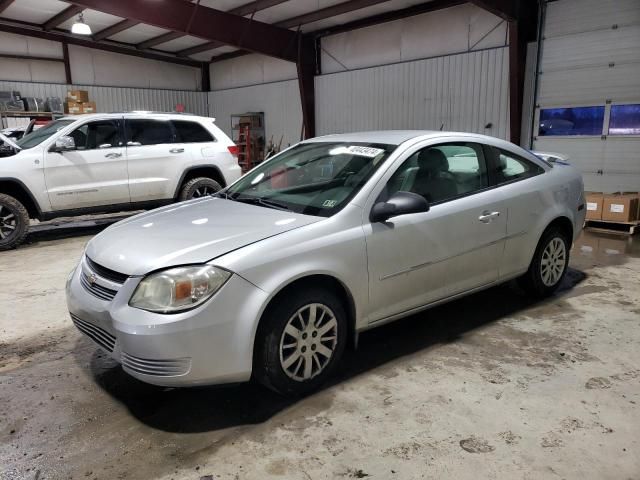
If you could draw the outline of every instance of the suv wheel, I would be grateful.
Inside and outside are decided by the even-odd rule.
[[[341,302],[332,292],[311,287],[282,300],[266,314],[256,339],[256,350],[254,370],[256,377],[262,384],[279,393],[290,395],[300,395],[313,391],[328,379],[342,357],[347,339],[347,321],[346,314]]]
[[[533,296],[540,298],[551,295],[559,286],[563,278],[569,263],[569,256],[570,242],[565,233],[561,229],[554,227],[550,227],[544,232],[538,245],[528,271],[519,280],[520,285],[525,291]]]
[[[8,250],[16,247],[23,241],[27,234],[29,226],[29,215],[23,204],[13,197],[5,194],[0,194],[0,250]]]
[[[206,177],[197,177],[185,183],[183,186],[179,196],[179,201],[190,200],[196,198],[205,197],[219,191],[222,187],[218,182]]]

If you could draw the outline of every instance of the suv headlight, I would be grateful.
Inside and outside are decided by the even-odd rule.
[[[174,313],[194,308],[208,300],[213,294],[221,288],[231,275],[228,271],[208,265],[172,268],[152,274],[143,279],[137,287],[129,302],[130,306],[148,311],[160,313]]]

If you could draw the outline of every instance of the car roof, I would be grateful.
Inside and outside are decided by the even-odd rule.
[[[420,138],[422,139],[439,138],[458,136],[473,138],[477,140],[490,140],[495,141],[499,139],[485,135],[461,132],[422,130],[387,130],[383,131],[369,131],[327,135],[307,140],[305,142],[354,142],[373,143],[395,145],[399,145],[409,140]]]
[[[119,112],[97,113],[74,115],[66,115],[59,119],[70,120],[82,120],[94,118],[103,118],[107,117],[121,118],[122,116],[133,117],[139,117],[143,118],[148,117],[155,117],[153,118],[163,117],[175,119],[185,119],[204,120],[215,121],[215,118],[195,115],[186,113],[174,112],[137,111],[131,111],[129,112]]]

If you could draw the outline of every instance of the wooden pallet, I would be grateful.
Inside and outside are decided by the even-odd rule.
[[[640,221],[624,222],[617,222],[601,220],[595,220],[587,219],[585,222],[585,228],[587,228],[591,231],[606,233],[633,235],[640,230]]]

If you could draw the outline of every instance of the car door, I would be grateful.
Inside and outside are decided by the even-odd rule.
[[[131,198],[131,202],[143,202],[173,198],[177,180],[182,172],[182,166],[189,161],[190,154],[186,150],[184,144],[176,143],[175,132],[169,120],[165,118],[143,117],[145,118],[125,118],[126,144],[126,152],[128,164]]]
[[[128,182],[128,176],[122,129],[122,120],[118,118],[106,118],[89,121],[80,125],[66,135],[74,138],[75,146],[73,150],[57,152],[50,148],[45,154],[44,165],[45,181],[49,197],[53,210],[62,210],[118,204],[128,204],[130,200]]]
[[[503,214],[505,203],[503,197],[490,184],[487,163],[482,145],[468,142],[452,142],[413,148],[396,170],[385,179],[375,201],[383,201],[398,191],[409,191],[423,196],[430,202],[430,211],[394,217],[383,223],[366,222],[364,226],[369,270],[370,323],[497,281],[506,230],[506,218]]]

